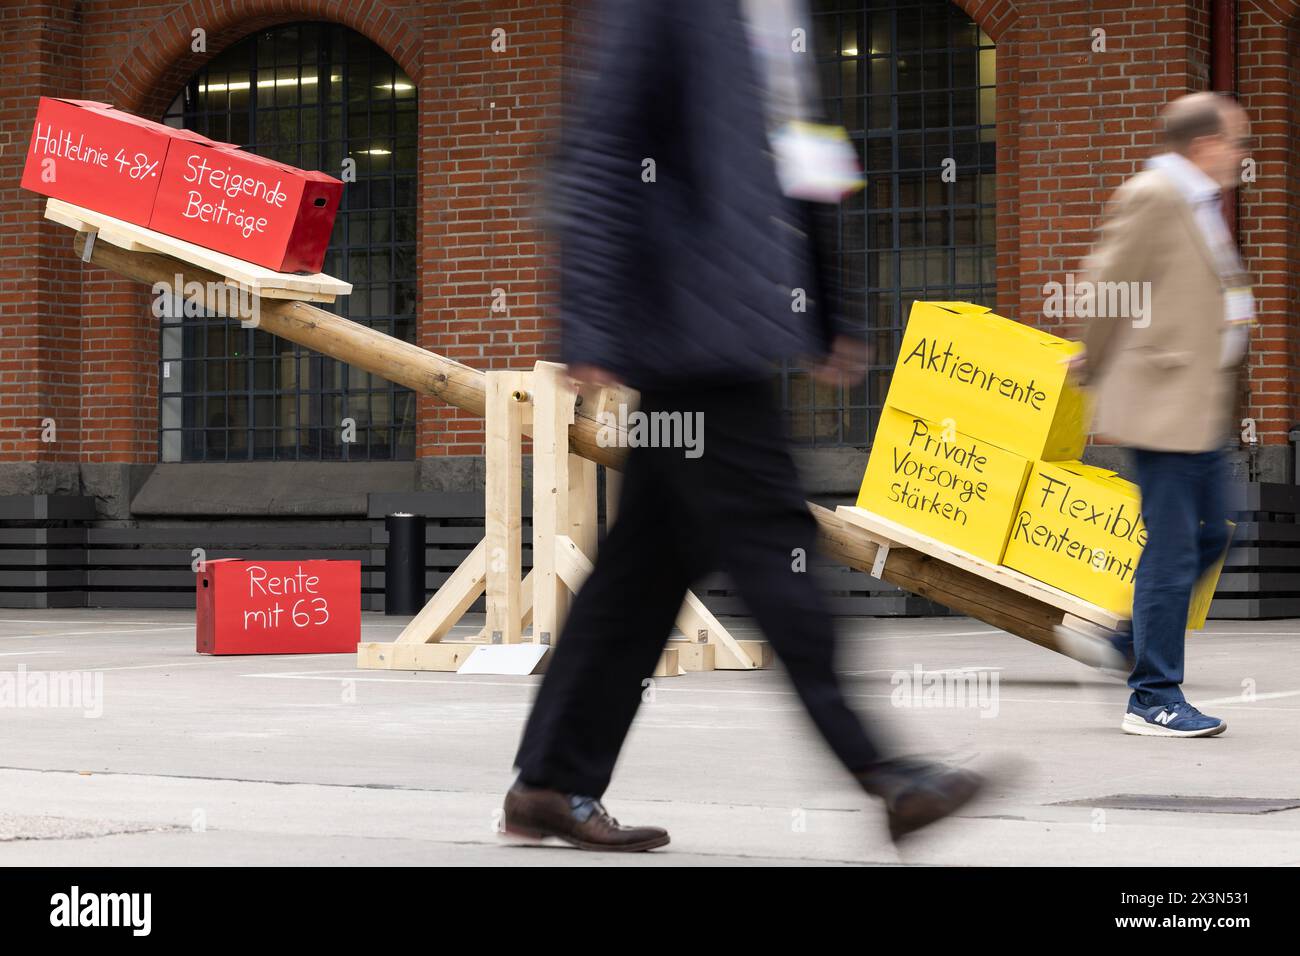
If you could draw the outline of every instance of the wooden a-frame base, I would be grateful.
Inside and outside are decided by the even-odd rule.
[[[365,642],[358,645],[358,667],[381,669],[458,671],[478,647],[555,645],[570,600],[590,572],[596,544],[596,464],[568,452],[568,434],[578,399],[561,365],[539,361],[532,371],[486,372],[486,506],[484,538],[393,642]],[[683,637],[668,642],[653,676],[675,676],[686,672],[720,669],[748,670],[770,666],[773,657],[767,641],[736,640],[693,593],[688,593],[676,620]],[[530,433],[533,447],[533,569],[522,578],[522,441]],[[470,607],[486,594],[486,623],[478,634],[464,641],[446,638]],[[583,399],[596,402],[598,410],[635,400],[631,392],[604,389]],[[536,653],[527,654],[528,667],[543,671],[549,652],[534,664]]]

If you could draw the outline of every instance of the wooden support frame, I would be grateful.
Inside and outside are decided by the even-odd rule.
[[[878,575],[886,581],[1048,649],[1060,652],[1053,630],[1067,613],[1038,594],[1025,593],[1012,579],[992,580],[948,560],[892,541],[886,542],[835,512],[811,502],[807,505],[819,527],[821,546],[828,556],[851,568]],[[308,301],[274,298],[269,292],[261,297],[259,327],[264,331],[355,366],[476,415],[485,414],[487,373],[315,307]],[[68,221],[76,232],[72,248],[85,262],[141,283],[170,282],[177,274],[204,287],[205,305],[219,312],[221,304],[208,285],[233,279],[210,265],[138,248],[125,248],[94,240],[94,226]],[[472,568],[458,578],[458,588],[449,590],[450,580],[412,622],[397,643],[375,645],[374,658],[385,658],[378,666],[402,668],[409,662],[428,660],[445,652],[438,640],[460,616],[479,594],[468,597],[477,576]],[[587,460],[618,471],[624,454],[622,446],[600,442],[599,408],[585,403],[576,410],[567,438],[569,450]],[[528,583],[521,583],[521,622],[526,622],[532,605]],[[881,543],[889,548],[881,566],[876,564]],[[530,424],[525,420],[522,431],[530,435]]]
[[[527,401],[529,375],[517,372],[491,372],[487,374],[485,481],[485,546],[487,612],[483,638],[494,644],[516,644],[521,642],[522,625],[521,582],[522,548],[522,471],[523,403]]]
[[[579,400],[562,365],[539,361],[532,371],[491,371],[486,373],[485,537],[393,643],[365,642],[358,646],[358,667],[413,670],[457,670],[476,645],[555,644],[573,593],[577,592],[591,571],[597,540],[597,465],[570,452],[567,439]],[[755,669],[771,665],[772,655],[764,641],[737,641],[693,593],[688,592],[677,621],[685,639],[669,641],[653,676],[674,676],[691,671],[722,669]],[[533,568],[522,581],[522,443],[528,423],[533,436],[532,539]],[[445,637],[481,594],[486,596],[486,623],[478,635],[458,642]],[[443,650],[414,651],[419,646],[442,645]]]
[[[567,546],[561,554],[560,536],[576,547],[569,537],[571,508],[583,506],[570,494],[568,447],[564,438],[573,419],[576,397],[564,378],[562,368],[552,363],[540,362],[534,367],[533,497],[533,632],[541,643],[552,644],[558,635],[561,621],[567,608],[567,587],[559,563],[575,557]],[[570,577],[576,573],[569,567]]]

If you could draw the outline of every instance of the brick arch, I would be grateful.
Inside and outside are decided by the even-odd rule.
[[[1014,0],[951,0],[961,9],[992,38],[995,43],[1000,43],[1016,21],[1018,14]],[[1275,2],[1285,2],[1300,3],[1300,0],[1275,0]]]
[[[128,50],[106,86],[109,101],[123,109],[152,118],[160,117],[182,86],[199,67],[232,44],[258,31],[274,25],[303,20],[328,20],[356,30],[386,51],[418,86],[420,75],[420,37],[385,0],[341,4],[328,0],[185,0],[160,20]],[[205,54],[191,51],[191,31],[198,26],[207,30]]]
[[[1300,18],[1300,0],[1247,0],[1248,4],[1254,6],[1279,23],[1284,25]]]

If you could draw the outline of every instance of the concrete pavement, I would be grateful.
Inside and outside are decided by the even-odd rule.
[[[1297,622],[1218,622],[1189,641],[1187,694],[1194,704],[1229,721],[1227,734],[1207,741],[1136,738],[1119,733],[1126,691],[1082,666],[966,618],[842,620],[841,666],[854,703],[903,750],[981,766],[1003,757],[1020,758],[1016,779],[995,785],[987,799],[898,852],[883,833],[882,816],[833,763],[779,671],[690,674],[653,683],[605,802],[619,820],[667,825],[674,841],[662,851],[633,857],[504,844],[495,832],[511,760],[538,679],[356,670],[350,655],[212,658],[195,655],[192,611],[0,610],[0,681],[54,672],[89,672],[80,709],[5,698],[0,683],[0,865],[195,864],[573,865],[1044,864],[1300,864],[1300,809],[1263,813],[1109,809],[1097,806],[1109,795],[1300,798],[1300,766],[1294,747],[1300,724],[1300,627]],[[402,622],[365,614],[363,640],[392,640]],[[954,686],[957,706],[927,706],[923,688]],[[959,674],[981,673],[982,696],[961,697]]]

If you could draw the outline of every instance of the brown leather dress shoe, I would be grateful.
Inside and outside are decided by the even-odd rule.
[[[944,765],[906,759],[891,759],[854,774],[866,791],[883,799],[887,809],[889,832],[892,840],[899,841],[902,837],[952,814],[973,799],[981,790],[985,781],[978,774]]]
[[[506,833],[514,837],[539,841],[546,837],[556,837],[580,849],[604,851],[633,852],[650,850],[670,843],[667,830],[656,827],[633,827],[621,825],[609,815],[599,800],[565,794],[558,791],[532,787],[516,782],[507,794],[504,803],[504,825]]]

